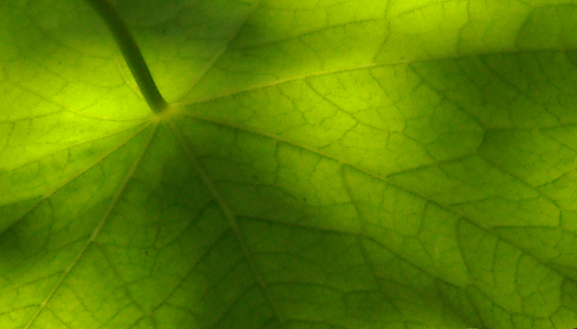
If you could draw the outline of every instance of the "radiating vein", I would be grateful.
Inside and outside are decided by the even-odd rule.
[[[462,219],[481,230],[495,236],[518,249],[523,251],[545,267],[550,268],[554,272],[561,275],[561,273],[549,265],[543,260],[532,254],[527,250],[519,245],[519,243],[479,224],[465,214],[458,212],[454,209],[433,200],[415,190],[408,188],[370,170],[364,169],[359,165],[325,152],[276,135],[264,132],[217,119],[191,114],[186,114],[184,116],[216,125],[269,139],[295,147],[328,159],[362,173],[395,188],[421,199],[426,200],[439,207],[445,211]],[[423,267],[418,264],[410,262],[407,259],[407,262],[434,277],[429,271],[429,269]],[[460,159],[461,157],[457,159],[453,159],[453,161]]]
[[[197,171],[203,182],[215,199],[223,212],[241,247],[243,255],[246,260],[257,283],[259,285],[271,307],[274,315],[280,323],[281,328],[286,328],[285,320],[281,313],[279,308],[271,295],[267,284],[260,273],[253,258],[248,249],[247,244],[236,219],[236,215],[222,197],[214,183],[203,168],[183,136],[182,133],[173,121],[169,121],[168,123],[174,135],[177,139],[187,158]]]
[[[88,249],[97,237],[108,220],[117,203],[125,189],[128,182],[133,175],[149,147],[151,143],[158,125],[156,125],[154,130],[150,135],[139,156],[134,158],[135,159],[120,185],[117,192],[113,197],[110,204],[84,246],[78,253],[71,263],[67,266],[56,284],[40,304],[32,316],[23,329],[30,329],[34,323],[58,290],[62,285],[64,281],[80,261]]]
[[[310,78],[319,77],[360,70],[374,68],[382,68],[402,65],[437,62],[444,61],[451,61],[468,58],[476,58],[482,56],[519,54],[517,53],[529,54],[534,53],[563,52],[555,48],[550,49],[534,50],[517,50],[480,53],[466,54],[457,54],[453,56],[446,56],[441,58],[413,59],[402,58],[397,60],[380,63],[372,61],[348,67],[344,67],[332,70],[308,72],[288,78],[268,81],[231,90],[229,92],[218,94],[203,98],[199,98],[191,101],[175,101],[179,106],[194,105],[200,104],[222,99],[249,92],[264,89]],[[192,88],[190,89],[185,95],[190,92]]]
[[[40,157],[31,159],[26,162],[18,163],[18,165],[11,167],[0,167],[1,168],[7,170],[13,170],[47,158],[51,157],[60,152],[76,147],[83,145],[89,145],[99,140],[102,140],[117,135],[121,134],[134,128],[138,126],[131,126],[126,129],[120,130],[108,135],[101,136],[97,136],[89,140],[85,140],[79,143],[63,144],[67,146],[63,148],[58,149],[54,148],[52,152],[44,154]],[[124,141],[118,143],[116,147],[112,148],[111,151],[112,152],[122,146],[132,138],[137,135],[143,130],[147,128],[151,121],[146,121],[142,123],[143,127]],[[102,158],[103,158],[110,154],[110,152],[105,154]]]
[[[74,181],[79,177],[94,167],[116,151],[127,144],[131,140],[136,136],[146,129],[148,126],[147,124],[140,129],[136,131],[133,135],[128,136],[125,140],[120,142],[113,147],[108,152],[104,153],[86,166],[75,172],[70,174],[70,176],[59,184],[48,191],[45,191],[28,210],[23,213],[21,217],[14,221],[12,225],[28,215],[34,211],[42,202],[48,199],[55,193],[67,185]],[[53,156],[50,154],[44,157]],[[12,202],[8,202],[9,205]],[[93,141],[89,141],[88,143]]]
[[[192,83],[190,87],[187,91],[182,94],[185,95],[189,94],[197,85],[218,60],[225,53],[228,48],[230,44],[238,34],[243,25],[245,24],[248,19],[256,9],[261,4],[263,0],[259,0],[261,1],[256,2],[253,6],[248,12],[246,16],[238,27],[229,37],[221,48],[211,59],[206,65],[204,69],[200,73]]]

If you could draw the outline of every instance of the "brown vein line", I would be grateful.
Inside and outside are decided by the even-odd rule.
[[[23,329],[30,329],[31,327],[53,297],[64,281],[79,262],[86,252],[87,250],[97,237],[103,227],[107,222],[110,216],[125,188],[129,180],[138,166],[151,143],[158,125],[156,125],[155,130],[151,133],[149,138],[139,157],[137,157],[131,167],[128,171],[116,194],[113,198],[108,208],[100,221],[95,228],[84,247],[80,250],[76,257],[65,270],[56,284],[39,306]]]
[[[169,126],[178,140],[186,156],[197,171],[205,185],[210,191],[222,210],[238,240],[244,257],[248,263],[252,273],[271,307],[274,315],[279,321],[281,328],[286,328],[285,320],[281,315],[280,310],[271,295],[267,284],[258,270],[255,262],[249,251],[243,235],[237,222],[235,214],[222,197],[211,179],[201,165],[199,161],[192,151],[191,148],[184,138],[180,130],[173,121],[168,121]]]

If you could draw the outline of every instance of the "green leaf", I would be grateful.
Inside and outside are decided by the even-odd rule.
[[[110,1],[136,39],[160,92],[170,105],[157,115],[147,105],[112,35],[99,15],[84,0],[7,0],[0,5],[0,328],[167,329],[195,328],[284,329],[398,328],[571,329],[577,324],[577,2],[559,0],[505,1],[368,0],[364,1],[244,0],[174,0]]]

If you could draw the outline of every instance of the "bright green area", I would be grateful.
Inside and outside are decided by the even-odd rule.
[[[359,1],[321,0],[232,1],[174,0],[110,0],[131,30],[161,92],[171,106],[159,116],[149,109],[105,24],[83,0],[1,0],[0,4],[0,329],[344,329],[571,329],[577,325],[577,51],[577,1],[496,1],[372,0]]]

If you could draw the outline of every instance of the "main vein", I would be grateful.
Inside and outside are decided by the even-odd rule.
[[[119,46],[125,60],[131,71],[138,85],[140,90],[151,109],[156,113],[164,111],[167,107],[167,103],[160,93],[155,83],[140,51],[132,35],[123,21],[108,0],[85,0],[97,13],[103,20],[111,32]]]

